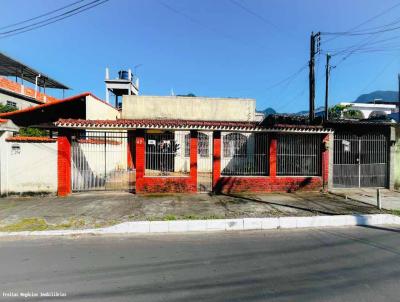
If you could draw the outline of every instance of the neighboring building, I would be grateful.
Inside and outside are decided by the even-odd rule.
[[[372,114],[389,116],[391,114],[397,112],[397,108],[395,104],[384,104],[362,103],[340,102],[340,105],[347,106],[351,107],[351,109],[358,110],[363,114],[363,118],[366,119],[370,118]]]
[[[58,99],[47,94],[46,93],[46,89],[60,89],[64,90],[69,88],[48,76],[36,70],[31,67],[16,60],[0,52],[0,104],[7,105],[19,109],[23,109],[42,104],[58,100]],[[11,77],[16,80],[15,81],[11,80]],[[28,86],[34,86],[33,88]]]

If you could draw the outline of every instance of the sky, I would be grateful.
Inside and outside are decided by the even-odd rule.
[[[136,74],[140,80],[140,95],[164,95],[193,93],[198,96],[217,97],[243,97],[256,99],[259,111],[271,107],[280,112],[296,112],[308,108],[308,80],[309,38],[311,32],[340,32],[347,31],[397,4],[399,0],[337,0],[333,1],[315,0],[110,0],[105,3],[75,16],[36,30],[5,38],[0,33],[0,50],[50,76],[72,88],[66,96],[88,91],[105,100],[105,68],[109,67],[112,76],[117,76],[117,70],[137,67]],[[316,107],[323,105],[325,90],[325,53],[329,51],[333,54],[352,45],[357,45],[363,41],[378,41],[393,37],[390,43],[373,44],[375,48],[384,47],[393,50],[351,54],[345,59],[345,55],[333,55],[331,64],[338,66],[332,70],[330,85],[330,104],[355,100],[360,94],[380,90],[397,90],[397,74],[400,70],[400,51],[399,30],[371,36],[341,36],[329,41],[334,36],[323,34],[321,38],[322,53],[316,56]],[[1,27],[31,18],[71,3],[77,0],[0,0],[2,10]],[[361,30],[384,25],[399,18],[400,5],[356,29]],[[60,97],[60,91],[48,90],[49,94]]]

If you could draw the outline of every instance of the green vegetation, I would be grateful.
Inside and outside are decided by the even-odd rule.
[[[16,223],[1,227],[0,226],[0,231],[3,232],[9,232],[28,231],[40,231],[47,230],[49,226],[44,219],[40,218],[24,218]]]
[[[4,113],[11,112],[17,110],[17,108],[13,106],[8,105],[0,104],[0,113]]]
[[[332,119],[339,119],[343,117],[345,118],[352,119],[360,119],[364,118],[362,112],[358,110],[350,109],[348,108],[351,108],[351,105],[340,105],[338,104],[329,108],[329,118]]]
[[[28,127],[29,128],[21,128],[19,131],[19,135],[22,136],[40,137],[47,136],[47,132],[46,131],[41,129]]]

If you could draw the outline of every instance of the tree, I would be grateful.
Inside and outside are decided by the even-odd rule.
[[[329,111],[329,118],[332,119],[339,119],[343,118],[352,119],[362,119],[364,118],[363,113],[359,110],[351,109],[351,105],[343,105],[337,104],[337,105],[330,107],[328,111]]]

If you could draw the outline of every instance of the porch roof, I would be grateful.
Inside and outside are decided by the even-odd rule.
[[[257,122],[216,121],[203,121],[181,120],[170,120],[162,119],[158,120],[152,119],[128,119],[106,120],[94,120],[72,119],[61,119],[54,123],[57,127],[63,128],[84,129],[110,130],[115,129],[145,129],[180,130],[227,131],[239,131],[262,132],[300,132],[323,133],[331,133],[330,129],[323,128],[322,126],[298,125],[290,125],[278,124],[266,127]]]

